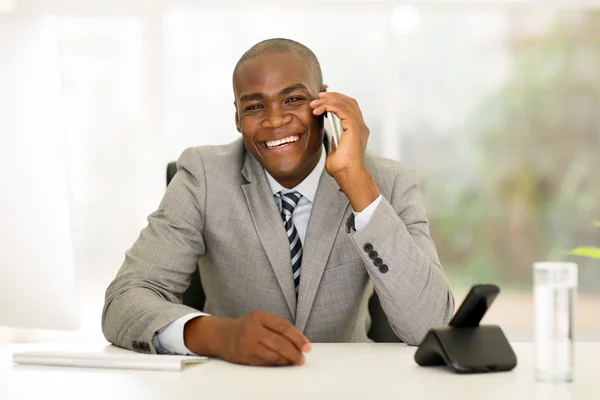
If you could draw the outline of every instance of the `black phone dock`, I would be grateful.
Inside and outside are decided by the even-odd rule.
[[[489,284],[473,286],[454,317],[448,326],[431,329],[427,334],[414,355],[415,360],[419,366],[433,366],[446,365],[457,373],[472,373],[495,372],[512,370],[517,364],[516,356],[506,337],[500,327],[496,325],[480,325],[479,322],[499,292],[498,286]]]

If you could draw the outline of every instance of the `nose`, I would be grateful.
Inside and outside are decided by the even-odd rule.
[[[291,122],[293,117],[288,113],[282,113],[279,108],[273,107],[268,110],[262,123],[262,128],[268,128],[275,129],[280,127]]]

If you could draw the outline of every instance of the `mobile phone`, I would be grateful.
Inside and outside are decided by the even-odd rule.
[[[499,287],[494,284],[478,284],[473,286],[450,322],[449,325],[455,327],[474,327],[478,326],[481,320],[500,291]]]
[[[337,148],[339,144],[340,138],[343,131],[340,120],[333,112],[325,112],[323,120],[324,131],[328,141],[330,151]]]

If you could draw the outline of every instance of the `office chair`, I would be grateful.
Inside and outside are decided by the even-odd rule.
[[[386,343],[390,343],[401,342],[392,329],[386,316],[381,306],[377,293],[375,291],[370,298],[368,304],[369,313],[372,321],[370,329],[368,333],[368,337],[375,342]],[[190,284],[184,293],[182,298],[183,304],[199,310],[203,310],[205,299],[205,294],[201,282],[199,272],[192,275]],[[166,172],[167,187],[177,171],[176,163],[172,162],[168,164]]]

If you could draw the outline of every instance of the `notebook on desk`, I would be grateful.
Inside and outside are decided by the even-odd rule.
[[[51,351],[29,351],[27,352],[20,352],[13,354],[13,362],[17,364],[53,366],[82,367],[96,368],[123,369],[174,371],[181,371],[185,365],[206,362],[209,358],[196,356],[159,355],[155,354],[141,354],[129,351],[115,352],[98,352],[94,353]]]

